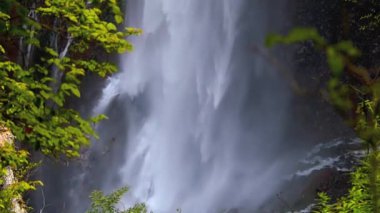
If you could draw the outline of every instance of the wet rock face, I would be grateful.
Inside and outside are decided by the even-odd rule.
[[[344,40],[351,40],[363,53],[361,58],[354,62],[367,67],[371,72],[371,67],[378,67],[380,61],[379,40],[379,32],[380,28],[372,31],[365,31],[359,30],[362,20],[359,18],[368,13],[369,7],[373,11],[379,11],[380,4],[373,1],[361,1],[355,4],[337,0],[321,0],[299,1],[294,0],[294,25],[302,27],[312,27],[317,29],[319,33],[331,43],[335,43]],[[315,143],[315,139],[323,141],[338,137],[354,137],[354,131],[344,124],[344,117],[339,117],[332,106],[320,96],[320,91],[325,87],[330,75],[324,54],[320,51],[316,50],[311,43],[306,43],[296,47],[294,58],[295,66],[295,77],[302,87],[307,88],[313,94],[306,97],[294,97],[292,111],[295,116],[295,120],[306,128],[302,128],[302,126],[294,127],[294,135],[301,129],[307,130],[301,133],[301,137],[310,138],[307,143]],[[349,172],[364,153],[359,143],[353,145],[350,140],[342,140],[341,144],[318,151],[319,155],[315,155],[302,165],[306,169],[298,171],[298,177],[293,180],[290,188],[297,188],[301,185],[306,186],[299,190],[299,206],[312,202],[318,192],[326,192],[333,200],[345,194],[350,186],[350,179]],[[344,78],[349,83],[353,79]]]
[[[359,29],[364,23],[361,17],[367,15],[370,7],[372,11],[380,11],[380,4],[375,1],[358,1],[358,3],[349,3],[349,1],[333,0],[313,0],[303,1],[293,0],[293,18],[294,26],[303,27],[314,27],[330,43],[334,43],[345,40],[351,40],[362,53],[362,57],[354,62],[363,66],[368,67],[370,72],[380,65],[380,50],[379,46],[380,34],[380,28],[364,31]],[[294,96],[292,113],[301,125],[293,128],[295,135],[300,128],[306,130],[301,132],[300,135],[306,138],[311,144],[314,137],[327,140],[337,137],[353,135],[353,131],[348,128],[344,128],[344,118],[339,117],[335,111],[321,95],[321,90],[323,90],[330,76],[329,69],[326,62],[326,58],[324,53],[316,49],[311,42],[307,42],[300,45],[296,45],[293,61],[295,67],[294,74],[301,87],[307,90],[309,94],[303,97],[299,96]],[[344,81],[355,81],[346,76]]]
[[[318,173],[315,174],[316,178],[314,178],[317,184],[316,191],[317,193],[321,192],[325,192],[331,196],[332,200],[334,200],[346,194],[350,185],[350,172],[338,171],[336,169],[328,168],[327,168],[322,170]]]
[[[307,202],[312,203],[319,192],[324,192],[328,194],[333,201],[346,194],[350,186],[350,174],[363,156],[364,152],[363,145],[361,141],[357,139],[341,139],[337,139],[327,143],[317,145],[314,148],[301,163],[305,167],[293,176],[293,181],[297,182],[298,181],[305,182],[302,194],[309,194],[310,198],[304,199],[306,197],[302,195],[296,203],[301,204]],[[308,202],[307,199],[311,199]]]
[[[303,160],[299,161],[299,167],[294,173],[287,176],[281,188],[262,208],[262,212],[285,212],[290,211],[305,212],[310,212],[316,201],[317,196],[319,192],[324,192],[328,194],[333,201],[346,194],[350,186],[350,173],[358,162],[365,152],[362,146],[361,141],[357,139],[341,138],[315,145],[305,156]]]

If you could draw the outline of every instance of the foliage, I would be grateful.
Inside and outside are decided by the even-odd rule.
[[[137,204],[129,209],[123,210],[118,209],[116,206],[124,194],[128,191],[128,187],[123,187],[108,195],[104,195],[101,191],[95,191],[91,193],[90,197],[92,201],[90,209],[85,212],[88,213],[145,213],[148,211],[147,210],[144,204]]]
[[[81,97],[80,86],[81,81],[89,71],[104,77],[117,71],[116,66],[108,62],[99,60],[96,55],[115,52],[120,53],[132,50],[132,46],[124,37],[140,34],[140,30],[133,28],[121,29],[117,26],[123,22],[123,16],[116,0],[76,0],[72,1],[62,0],[1,0],[0,5],[0,126],[4,126],[10,129],[25,150],[16,150],[11,147],[3,148],[1,154],[1,172],[8,166],[18,171],[22,171],[30,167],[29,158],[27,150],[33,149],[42,153],[59,159],[78,157],[83,146],[89,145],[90,137],[98,137],[92,125],[107,117],[101,115],[90,118],[84,118],[76,111],[65,106],[68,98],[77,98]],[[33,189],[39,182],[26,182],[20,181],[14,186],[0,192],[0,207],[8,203],[14,195]]]
[[[0,111],[0,122],[11,129],[18,140],[28,142],[35,150],[40,150],[44,153],[58,157],[61,153],[68,157],[78,157],[80,146],[89,144],[89,136],[96,136],[90,123],[101,120],[105,116],[89,119],[84,119],[75,111],[64,107],[66,99],[71,96],[80,97],[79,85],[87,70],[104,76],[117,70],[112,64],[105,62],[98,62],[93,59],[77,54],[86,52],[92,47],[98,45],[108,52],[115,51],[122,52],[126,50],[131,50],[131,44],[124,39],[125,36],[138,33],[135,29],[127,29],[123,31],[118,31],[114,23],[101,19],[101,7],[111,7],[115,14],[115,19],[119,24],[122,19],[115,1],[78,1],[46,0],[43,5],[34,5],[35,18],[27,15],[28,4],[22,5],[23,1],[6,0],[0,8],[4,17],[9,19],[1,21],[3,25],[7,26],[0,35],[5,39],[18,40],[26,45],[26,51],[21,44],[18,48],[24,53],[23,58],[27,57],[27,51],[31,51],[32,46],[41,57],[37,58],[30,58],[22,63],[8,53],[13,46],[2,44],[5,50],[0,61],[1,76]],[[47,35],[53,38],[51,42],[44,42],[43,38]],[[12,13],[14,7],[18,8],[21,14]],[[22,21],[17,20],[19,14],[23,17]]]
[[[342,197],[334,203],[331,203],[331,199],[325,192],[319,193],[319,201],[317,206],[314,212],[317,213],[345,212],[352,212],[356,213],[367,212],[373,212],[373,205],[371,200],[368,174],[369,174],[368,167],[365,162],[362,166],[357,168],[351,175],[352,186],[349,191],[347,196]]]
[[[380,5],[380,2],[376,0],[369,0],[365,1],[355,0],[343,0],[356,6],[357,7],[368,7],[368,3],[369,4],[371,8],[366,8],[365,13],[360,15],[358,19],[359,25],[359,30],[362,31],[376,31],[380,26],[380,14],[378,10]]]
[[[320,35],[316,29],[312,28],[295,28],[287,36],[283,36],[276,34],[271,34],[267,36],[266,43],[267,47],[271,47],[276,44],[294,44],[292,43],[311,41],[315,44],[316,48],[323,50],[326,54],[328,63],[334,75],[340,75],[344,68],[346,63],[348,63],[350,58],[360,56],[360,51],[354,47],[353,43],[349,41],[341,41],[335,44],[330,44]]]
[[[12,200],[16,198],[20,198],[23,193],[30,190],[34,190],[36,186],[42,185],[41,181],[30,181],[22,180],[25,177],[30,169],[37,165],[29,163],[28,158],[29,153],[25,150],[17,151],[13,145],[6,143],[1,147],[0,158],[0,185],[3,186],[0,192],[0,212],[11,212],[12,204]],[[17,182],[14,179],[14,183],[6,183],[5,179],[10,177],[9,171],[12,170],[14,177],[22,181]],[[5,186],[6,184],[10,184],[11,185]]]
[[[324,193],[319,193],[319,202],[315,212],[380,212],[380,176],[379,172],[380,156],[378,149],[380,142],[380,79],[377,77],[372,77],[370,69],[355,64],[354,61],[361,56],[361,53],[350,40],[345,40],[332,44],[325,40],[315,28],[297,28],[290,31],[286,36],[272,34],[267,37],[266,44],[270,47],[277,44],[291,44],[303,42],[311,42],[314,46],[325,54],[328,66],[331,72],[326,88],[329,100],[341,114],[346,121],[353,127],[357,135],[364,141],[368,148],[369,153],[358,168],[352,173],[351,178],[352,185],[347,195],[342,197],[335,202],[331,202],[330,198]],[[372,26],[378,22],[376,17],[380,15],[376,12],[372,12],[366,17],[372,17],[370,21],[366,26]],[[351,3],[359,3],[359,1],[350,0]],[[370,29],[365,29],[361,27],[362,30],[372,30]]]

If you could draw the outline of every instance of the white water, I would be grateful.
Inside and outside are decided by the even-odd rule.
[[[253,42],[261,42],[267,30],[271,16],[264,11],[274,10],[269,3],[257,2],[253,4],[243,0],[142,0],[130,4],[135,7],[142,8],[140,16],[131,22],[144,30],[144,35],[133,40],[135,50],[121,59],[122,72],[110,78],[101,98],[95,109],[97,113],[114,111],[114,102],[128,100],[124,110],[128,113],[120,113],[119,120],[125,120],[125,127],[118,126],[127,136],[124,141],[124,161],[120,169],[109,168],[109,172],[119,175],[122,183],[114,183],[110,180],[106,185],[109,189],[126,184],[132,188],[123,204],[139,201],[145,202],[155,212],[174,212],[179,207],[185,212],[214,212],[236,208],[249,210],[256,209],[274,193],[281,182],[281,176],[288,167],[290,159],[282,149],[282,140],[288,96],[285,88],[272,69],[257,56],[250,54],[249,45]],[[248,5],[256,5],[256,8],[243,8]]]

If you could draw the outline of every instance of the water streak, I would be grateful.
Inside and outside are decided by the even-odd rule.
[[[263,60],[253,55],[249,48],[253,41],[262,43],[267,30],[270,16],[262,12],[269,4],[239,0],[211,0],[207,1],[195,0],[148,0],[135,3],[142,11],[141,20],[136,21],[144,31],[144,35],[134,40],[135,52],[123,57],[121,62],[122,72],[112,77],[94,111],[108,113],[117,109],[113,108],[117,102],[125,102],[125,117],[117,117],[127,122],[122,132],[126,132],[124,158],[124,166],[117,172],[122,183],[117,185],[128,184],[131,188],[130,196],[124,202],[143,201],[155,212],[173,212],[179,207],[185,212],[214,212],[236,208],[243,209],[256,209],[273,193],[280,183],[279,177],[289,166],[288,162],[291,158],[281,151],[281,147],[288,95],[285,85]],[[115,184],[108,182],[108,188],[113,188]]]

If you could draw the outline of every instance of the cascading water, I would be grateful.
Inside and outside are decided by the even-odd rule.
[[[125,207],[136,202],[145,202],[154,213],[170,213],[180,209],[185,213],[242,212],[284,212],[307,208],[302,212],[309,212],[320,184],[332,174],[331,170],[348,172],[361,153],[357,140],[347,140],[350,134],[340,131],[345,128],[335,114],[313,96],[303,104],[309,111],[298,107],[298,99],[291,95],[287,80],[257,52],[268,32],[279,32],[292,27],[288,18],[298,13],[287,9],[297,7],[296,1],[274,0],[128,0],[127,5],[128,25],[144,29],[144,35],[132,39],[135,51],[120,58],[120,73],[109,78],[98,100],[95,95],[100,83],[91,79],[86,79],[81,100],[72,103],[85,115],[104,113],[110,118],[100,123],[97,129],[100,135],[100,141],[93,141],[91,149],[83,153],[79,161],[70,161],[67,167],[45,159],[43,166],[36,172],[45,185],[32,196],[33,207],[46,213],[84,213],[88,205],[90,192],[98,188],[107,193],[121,186],[130,185],[130,190],[121,205]],[[92,111],[86,109],[91,106],[97,101]],[[333,185],[337,180],[333,177]]]
[[[281,183],[281,178],[294,164],[290,163],[295,155],[283,152],[284,143],[283,138],[289,94],[285,82],[281,81],[276,72],[259,57],[252,54],[252,43],[263,43],[263,39],[269,30],[275,30],[276,22],[283,21],[287,18],[273,22],[269,21],[274,13],[280,15],[286,2],[282,1],[277,2],[233,0],[148,0],[129,3],[128,7],[134,14],[141,12],[131,24],[143,29],[144,34],[133,41],[135,50],[121,59],[121,73],[111,77],[94,112],[110,114],[110,122],[98,127],[104,141],[116,141],[126,144],[122,151],[118,150],[124,157],[118,158],[122,165],[120,169],[108,169],[112,174],[105,180],[105,188],[109,189],[126,184],[131,187],[126,203],[137,201],[145,202],[155,212],[174,212],[178,207],[185,212],[216,212],[224,210],[237,209],[251,211],[258,208],[272,195]]]

